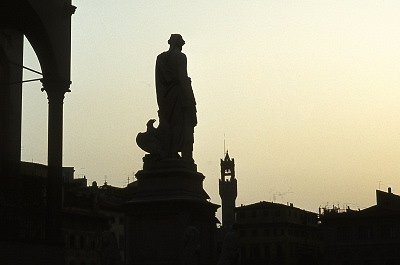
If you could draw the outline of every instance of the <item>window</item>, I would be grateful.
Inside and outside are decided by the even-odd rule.
[[[242,258],[246,258],[247,256],[246,248],[247,247],[243,246],[241,248],[241,256]]]
[[[296,254],[295,250],[296,248],[295,247],[295,243],[290,243],[289,245],[289,249],[288,250],[291,256],[295,256],[295,252]]]
[[[359,227],[358,228],[358,239],[361,239],[362,240],[367,238],[367,229],[365,227],[361,226]]]
[[[383,225],[385,226],[381,226],[381,235],[383,239],[387,239],[390,238],[390,230],[391,230],[389,226],[387,225]]]
[[[390,238],[397,238],[398,236],[398,231],[397,227],[391,227],[390,230]]]
[[[251,247],[251,256],[256,258],[260,257],[260,249],[258,244],[253,244]]]
[[[124,236],[123,235],[119,235],[119,247],[120,249],[124,249],[125,247],[125,243]]]
[[[81,235],[80,238],[80,247],[81,249],[85,248],[85,239],[84,235]]]
[[[252,212],[252,216],[254,219],[257,215],[257,212],[258,211],[254,210]]]
[[[245,218],[245,213],[246,212],[242,211],[237,213],[238,219],[240,219],[240,220]]]
[[[270,253],[270,249],[269,245],[264,245],[264,255],[265,259],[268,259],[266,260],[270,259],[271,254]]]
[[[74,248],[76,247],[75,236],[74,234],[71,234],[69,238],[70,248]],[[72,260],[71,262],[73,262]]]
[[[282,245],[278,244],[276,245],[277,255],[278,259],[282,259],[284,254],[283,248]]]
[[[252,236],[258,236],[258,232],[257,229],[253,229],[252,232]]]
[[[270,230],[267,228],[265,228],[263,232],[263,234],[265,237],[269,237],[270,235]]]
[[[93,235],[91,239],[91,245],[92,249],[95,249],[96,247],[96,237]]]

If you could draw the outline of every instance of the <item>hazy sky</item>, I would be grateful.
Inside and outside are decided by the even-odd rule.
[[[238,183],[237,205],[262,201],[293,202],[296,207],[317,211],[319,206],[345,204],[353,208],[365,208],[375,203],[375,189],[392,187],[394,193],[400,193],[400,29],[400,4],[399,0],[387,1],[287,1],[283,0],[265,1],[199,1],[101,0],[93,1],[75,0],[73,4],[78,7],[72,22],[72,92],[66,95],[64,122],[64,166],[75,166],[77,178],[85,175],[91,181],[104,182],[105,176],[111,185],[126,186],[128,176],[141,169],[143,153],[135,144],[136,133],[144,130],[148,119],[157,117],[154,77],[155,57],[168,48],[167,41],[171,33],[181,33],[186,41],[183,51],[188,56],[188,68],[197,102],[199,124],[195,130],[194,157],[200,171],[206,176],[204,186],[214,203],[219,203],[218,180],[220,172],[219,159],[223,157],[224,137],[231,156],[235,158]],[[47,163],[47,96],[40,91],[40,83],[24,84],[22,160]],[[27,43],[24,65],[39,69],[36,57]],[[26,72],[25,78],[34,76]]]

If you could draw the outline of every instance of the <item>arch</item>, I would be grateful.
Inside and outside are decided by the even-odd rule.
[[[0,4],[0,29],[16,31],[26,36],[37,56],[43,75],[42,83],[48,99],[48,171],[46,183],[46,224],[45,231],[46,241],[58,245],[63,245],[61,211],[63,202],[62,163],[63,121],[63,104],[64,94],[69,91],[70,82],[71,26],[70,20],[75,8],[71,4],[71,0],[2,0]],[[17,60],[22,58],[22,48],[21,53],[10,56],[10,60]],[[15,154],[20,154],[20,137],[18,146],[13,142]],[[13,77],[15,67],[10,65],[10,79],[17,79]],[[10,125],[15,125],[12,131],[17,132],[17,127],[15,122]],[[13,104],[15,109],[19,106],[18,114],[21,109],[21,105]],[[18,76],[17,80],[22,80],[22,76]],[[17,64],[23,64],[21,59]],[[21,130],[19,122],[19,134]],[[13,140],[19,138],[14,136]],[[17,102],[16,98],[13,103]]]
[[[17,29],[24,34],[30,43],[38,58],[43,74],[47,76],[58,76],[58,66],[53,47],[52,46],[46,29],[42,21],[37,13],[28,0],[17,0],[15,1],[11,1],[4,3],[0,9],[0,26],[3,28]]]

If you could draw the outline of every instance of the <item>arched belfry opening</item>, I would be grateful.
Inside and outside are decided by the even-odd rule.
[[[63,202],[62,164],[63,122],[63,103],[65,94],[70,91],[71,25],[71,15],[76,11],[70,0],[3,0],[0,5],[0,136],[0,198],[0,209],[4,218],[0,222],[1,232],[8,228],[7,233],[0,233],[0,244],[6,240],[5,234],[9,234],[14,240],[28,242],[35,236],[34,240],[39,240],[53,248],[63,244],[63,237],[61,229],[61,213]],[[22,86],[23,82],[37,82],[39,90],[41,88],[48,100],[48,130],[47,134],[48,150],[44,196],[43,203],[43,218],[36,214],[38,207],[29,206],[29,200],[24,200],[21,186],[25,180],[21,172],[21,128],[22,106]],[[31,69],[23,64],[23,48],[24,36],[28,40],[37,56],[41,69]],[[38,255],[34,256],[43,264],[61,264],[59,260],[51,260],[51,253],[44,251],[42,260]],[[23,80],[22,70],[37,71],[40,77],[33,80]],[[7,225],[14,226],[15,234]],[[36,209],[28,212],[27,209]]]

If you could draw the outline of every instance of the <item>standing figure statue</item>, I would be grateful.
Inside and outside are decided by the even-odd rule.
[[[239,239],[237,233],[237,226],[235,223],[231,228],[226,234],[224,238],[224,239],[220,256],[217,265],[236,265],[240,264],[240,259],[239,243]]]
[[[150,120],[147,125],[147,131],[144,133],[139,133],[136,140],[139,146],[145,151],[163,158],[177,158],[180,152],[183,159],[193,162],[194,127],[197,125],[196,108],[196,103],[191,84],[191,80],[188,76],[187,71],[187,60],[186,56],[182,51],[182,46],[186,43],[180,34],[172,34],[168,42],[170,46],[169,50],[162,53],[157,56],[155,71],[156,90],[158,107],[159,125],[156,129],[153,126],[154,120]]]

